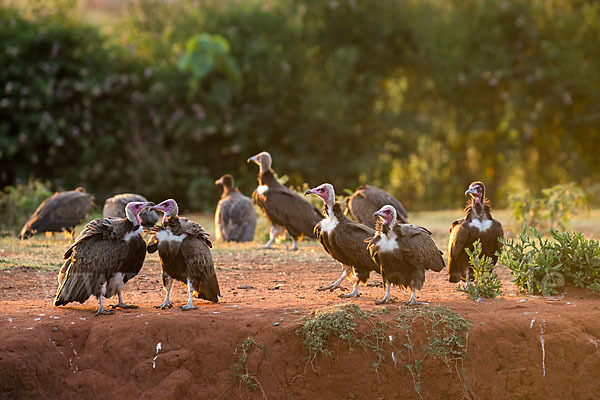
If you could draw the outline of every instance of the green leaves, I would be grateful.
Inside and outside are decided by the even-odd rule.
[[[481,254],[482,248],[479,238],[473,245],[472,251],[468,248],[465,249],[469,258],[469,264],[473,267],[474,279],[468,286],[463,288],[459,285],[458,290],[467,294],[470,299],[475,300],[483,298],[494,298],[502,294],[501,288],[502,284],[498,277],[497,273],[493,270],[494,266],[492,258]]]

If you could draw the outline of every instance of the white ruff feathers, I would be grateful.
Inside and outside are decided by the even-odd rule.
[[[391,231],[389,232],[391,233],[381,235],[381,239],[378,244],[380,253],[381,252],[391,252],[397,248],[398,248],[397,240],[397,236],[395,232]]]
[[[156,236],[159,241],[177,241],[181,242],[188,236],[185,234],[179,235],[175,235],[171,232],[168,230],[162,230],[158,232]]]
[[[141,226],[136,230],[128,233],[124,236],[124,240],[128,242],[135,236],[140,235],[142,234],[143,229]]]
[[[264,185],[261,185],[257,187],[257,193],[260,195],[264,193],[268,190],[268,186]]]
[[[480,230],[481,231],[485,231],[490,228],[492,224],[492,220],[487,219],[482,221],[478,219],[473,219],[470,223],[470,225]]]
[[[337,226],[339,222],[337,218],[334,216],[330,216],[327,218],[322,220],[321,225],[321,230],[327,234],[328,234]]]

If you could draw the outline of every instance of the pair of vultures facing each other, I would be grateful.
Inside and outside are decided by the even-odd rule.
[[[108,218],[96,219],[88,223],[77,239],[64,255],[65,261],[58,276],[59,284],[54,304],[58,306],[76,301],[83,303],[92,295],[99,299],[99,307],[96,314],[112,314],[113,312],[103,308],[103,299],[118,294],[119,302],[112,308],[138,308],[123,303],[121,293],[125,283],[135,277],[141,269],[144,262],[146,251],[151,253],[158,250],[163,274],[163,285],[166,291],[165,301],[158,307],[163,308],[171,307],[169,296],[173,281],[177,279],[188,286],[189,299],[183,310],[193,309],[192,296],[216,302],[220,293],[217,279],[210,251],[211,244],[204,229],[199,225],[186,218],[178,218],[178,206],[174,200],[170,199],[156,205],[149,202],[130,202],[125,207],[126,218]],[[139,215],[147,206],[152,211],[160,211],[165,214],[161,224],[152,228],[148,246],[141,236],[143,229]]]

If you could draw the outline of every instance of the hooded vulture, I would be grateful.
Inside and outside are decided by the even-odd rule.
[[[501,252],[502,246],[498,239],[503,237],[503,228],[500,222],[492,218],[490,202],[485,196],[485,185],[479,181],[471,183],[465,194],[469,199],[465,208],[465,217],[453,222],[449,231],[450,235],[448,248],[449,256],[448,265],[449,281],[455,283],[465,279],[468,285],[474,277],[473,270],[469,263],[469,258],[464,248],[473,249],[473,243],[479,239],[482,247],[482,254],[491,258],[494,265],[496,264],[498,257],[495,252]]]
[[[298,250],[297,241],[304,235],[315,238],[314,227],[323,217],[316,207],[296,193],[281,184],[276,178],[275,173],[271,168],[272,159],[268,152],[262,152],[248,159],[248,162],[252,161],[259,165],[258,186],[252,195],[253,200],[263,211],[272,224],[270,231],[270,238],[263,248],[269,248],[276,237],[286,230],[292,238],[293,244],[290,250]]]
[[[169,297],[174,278],[187,286],[189,295],[188,303],[180,309],[185,311],[196,308],[191,300],[193,296],[217,303],[220,295],[219,287],[210,249],[212,245],[205,230],[198,224],[183,217],[178,217],[178,206],[174,199],[169,199],[151,208],[163,212],[164,217],[161,223],[151,229],[151,235],[148,241],[147,249],[149,253],[159,252],[162,271],[163,288],[166,292],[165,299],[161,305],[154,307],[163,309],[172,307]]]
[[[99,299],[99,307],[96,314],[110,314],[114,313],[103,308],[103,297],[109,298],[118,293],[119,302],[112,308],[138,308],[123,303],[121,293],[124,284],[137,275],[142,267],[145,258],[146,248],[145,243],[141,235],[142,229],[139,214],[142,210],[153,203],[143,202],[130,202],[125,208],[127,217],[122,219],[111,218],[107,219],[96,219],[88,223],[75,242],[66,252],[64,256],[65,261],[60,271],[58,278],[59,285],[54,303],[55,307],[77,301],[83,304],[92,294]]]
[[[361,185],[356,190],[346,201],[347,208],[350,212],[353,218],[357,221],[373,228],[375,227],[377,220],[373,215],[377,211],[384,205],[392,205],[397,210],[398,218],[401,223],[406,223],[408,216],[406,211],[400,202],[387,192],[377,187],[369,185]]]
[[[118,194],[107,199],[104,204],[103,211],[103,218],[125,218],[125,205],[131,202],[147,202],[148,200],[143,196],[136,194],[127,193],[123,194]],[[140,213],[140,217],[143,226],[148,228],[153,226],[158,222],[159,218],[157,213],[146,208]]]
[[[75,232],[75,226],[82,222],[92,207],[94,196],[86,192],[83,188],[79,187],[73,191],[57,192],[52,196],[44,200],[25,224],[20,233],[19,238],[24,240],[29,238],[35,234],[41,232],[58,232],[65,231],[73,240]]]
[[[381,304],[394,301],[390,296],[390,288],[392,284],[403,288],[408,287],[413,291],[408,305],[420,304],[416,301],[415,292],[421,289],[425,280],[425,270],[429,269],[439,273],[445,266],[441,252],[437,247],[431,236],[431,232],[422,227],[410,224],[402,224],[397,219],[397,210],[391,205],[385,205],[379,210],[375,212],[374,216],[379,218],[376,228],[376,234],[368,242],[368,248],[374,260],[380,267],[382,277],[386,291],[384,297],[375,304]]]
[[[251,199],[243,195],[238,189],[234,187],[234,178],[229,174],[225,174],[214,183],[223,186],[223,193],[220,200],[217,205],[215,216],[215,221],[216,241],[222,241],[247,242],[253,241],[256,228],[257,218]]]
[[[322,198],[324,202],[324,213],[327,217],[316,224],[314,229],[317,237],[327,252],[336,260],[343,264],[342,274],[338,280],[329,286],[317,289],[333,291],[350,272],[356,277],[352,293],[339,297],[357,297],[359,282],[366,283],[372,271],[379,272],[379,267],[372,259],[365,245],[365,240],[375,234],[374,230],[367,226],[351,220],[344,215],[340,203],[335,201],[334,187],[330,184],[326,183],[309,190],[304,195],[313,194]]]

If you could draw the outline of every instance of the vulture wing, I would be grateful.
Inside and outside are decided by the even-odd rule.
[[[464,249],[472,245],[473,242],[478,239],[474,231],[473,233],[474,228],[468,226],[468,222],[464,221],[461,222],[455,221],[450,231],[448,254],[448,270],[450,281],[455,283],[460,281],[465,275],[468,264],[468,257]]]
[[[314,229],[315,225],[324,218],[316,207],[309,202],[287,188],[283,187],[281,188],[271,188],[259,195],[256,190],[253,195],[255,201],[263,210],[272,224],[284,226],[293,237],[297,237],[304,235],[315,238]]]
[[[369,185],[363,185],[358,187],[354,194],[347,200],[347,204],[353,217],[359,222],[372,227],[375,226],[376,220],[372,214],[383,206],[389,204],[394,206],[397,211],[399,220],[404,223],[408,217],[407,213],[402,204],[391,195],[385,191],[377,187]]]
[[[429,269],[438,272],[444,268],[445,264],[440,251],[437,247],[431,236],[431,232],[425,228],[410,224],[401,224],[393,227],[397,235],[398,249],[401,253],[403,258],[411,264],[418,268]]]
[[[201,298],[215,302],[218,302],[218,296],[220,296],[220,292],[216,274],[210,250],[206,243],[209,242],[197,237],[189,237],[183,240],[180,251],[183,258],[189,275],[193,281],[194,293],[196,297]]]
[[[228,197],[220,201],[217,208],[217,227],[220,232],[221,240],[229,240],[241,242],[253,240],[256,227],[256,217],[253,204],[250,199],[238,193],[238,195]]]

